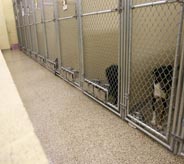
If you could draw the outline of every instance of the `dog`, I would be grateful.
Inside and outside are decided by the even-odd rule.
[[[109,97],[112,97],[113,98],[112,102],[113,101],[112,103],[115,105],[117,105],[118,99],[118,65],[112,64],[114,65],[112,65],[107,68],[106,68],[105,72],[106,70],[106,75],[109,85],[108,89],[109,93]]]
[[[151,123],[153,125],[158,125],[158,128],[162,128],[162,124],[164,120],[164,117],[166,113],[169,109],[169,108],[167,101],[168,97],[169,99],[169,95],[171,91],[172,81],[173,73],[173,69],[172,65],[164,65],[159,67],[155,69],[154,68],[153,74],[154,78],[153,87],[153,92],[152,105],[153,113]],[[158,110],[160,110],[160,117],[159,119],[157,115],[156,117],[156,113],[158,112],[155,108],[155,102],[159,99],[160,99],[162,103],[163,108]],[[160,119],[159,120],[159,121],[156,120]]]

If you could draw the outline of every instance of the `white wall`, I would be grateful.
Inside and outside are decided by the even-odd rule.
[[[6,25],[5,19],[3,6],[2,1],[3,0],[0,0],[0,49],[8,49],[10,48],[10,44],[9,42],[7,30]]]

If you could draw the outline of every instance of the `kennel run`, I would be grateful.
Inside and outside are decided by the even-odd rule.
[[[14,0],[14,9],[16,20],[20,48],[23,52],[72,85],[82,90],[85,94],[101,104],[119,116],[133,126],[139,129],[163,145],[176,154],[184,155],[184,53],[184,28],[183,24],[184,12],[184,0],[76,0]]]

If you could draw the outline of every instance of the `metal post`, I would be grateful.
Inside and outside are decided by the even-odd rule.
[[[184,77],[182,77],[183,79],[182,94],[180,106],[180,114],[178,115],[183,116],[180,121],[180,123],[179,121],[180,127],[177,127],[181,129],[178,129],[178,133],[181,139],[184,140]],[[184,144],[182,141],[179,146],[178,153],[184,153]],[[184,66],[184,63],[183,64]],[[183,72],[184,74],[184,71]]]
[[[17,1],[14,1],[14,10],[16,22],[16,27],[18,35],[19,43],[19,47],[23,46],[22,45],[22,35],[20,31],[21,27],[20,29],[20,25],[18,13],[19,10],[18,9]]]
[[[21,11],[22,25],[22,29],[24,32],[24,42],[25,40],[24,46],[24,50],[27,50],[27,40],[25,28],[25,17],[24,19],[25,15],[25,9],[24,11],[25,5],[24,7],[25,3],[23,6],[22,2],[22,0],[20,4]]]
[[[180,21],[179,25],[178,36],[177,40],[176,51],[174,67],[174,71],[172,87],[171,94],[171,98],[169,110],[169,117],[167,127],[167,133],[168,131],[167,137],[169,137],[169,133],[171,120],[172,113],[172,109],[174,101],[177,79],[177,68],[179,64],[179,59],[181,52],[181,44],[182,34],[183,24],[183,20],[184,16],[183,15],[184,10],[184,6],[182,3],[181,12]],[[176,128],[178,116],[179,109],[177,103],[177,102],[176,103],[174,115],[174,118],[172,126],[172,134],[176,135]],[[171,139],[171,143],[170,143],[172,150],[173,148],[174,153],[176,153],[176,147],[173,145],[177,144],[173,136]],[[180,97],[179,92],[176,96],[176,101],[177,101],[179,100],[179,96],[178,98],[179,95]]]
[[[48,54],[48,46],[46,34],[46,26],[44,21],[45,19],[45,15],[44,6],[43,2],[45,1],[41,0],[41,13],[42,23],[43,31],[44,43],[45,47],[44,45],[45,49],[45,63],[49,57]]]
[[[58,9],[58,4],[57,6],[58,0],[54,0],[53,4],[54,6],[54,13],[55,25],[56,39],[57,49],[58,63],[58,72],[61,68],[61,63],[62,65],[61,61],[62,63],[61,52],[62,52],[61,49],[61,44],[60,35],[61,37],[60,33],[61,35],[60,29],[59,22],[58,18],[59,20]]]
[[[126,115],[126,110],[127,106],[125,94],[126,94],[126,70],[127,72],[126,67],[126,56],[127,42],[126,38],[127,32],[127,1],[125,0],[126,1],[122,1],[122,6],[121,6],[123,10],[123,12],[122,12],[120,17],[121,21],[121,42],[120,40],[121,44],[121,69],[122,67],[121,72],[121,103],[120,101],[121,107],[120,111],[122,119],[125,119]]]
[[[26,3],[26,9],[29,9],[28,11],[26,10],[27,11],[26,15],[27,13],[27,18],[28,26],[27,26],[29,35],[30,39],[29,37],[30,45],[30,51],[29,51],[31,56],[33,47],[32,41],[31,28],[30,21],[30,5],[29,7],[28,3]],[[25,1],[27,2],[28,0]]]
[[[174,153],[177,153],[179,148],[180,147],[182,147],[179,145],[183,145],[183,142],[180,140],[182,140],[182,136],[180,136],[180,133],[182,129],[182,119],[184,119],[183,116],[183,102],[184,100],[182,98],[184,98],[184,97],[182,97],[182,95],[184,90],[183,86],[184,87],[183,75],[184,71],[183,72],[184,68],[184,47],[183,45],[183,50],[180,62],[180,67],[178,79],[177,92],[176,98],[175,109],[176,109],[180,110],[176,113],[178,118],[177,118],[176,122],[177,120],[175,131],[177,132],[173,135],[179,139],[177,143],[174,146]]]
[[[124,87],[122,87],[122,78],[123,72],[122,65],[123,67],[122,60],[124,55],[123,52],[123,47],[124,39],[123,41],[124,35],[124,9],[123,9],[124,5],[123,1],[121,0],[119,0],[118,8],[119,16],[119,34],[120,32],[119,39],[119,45],[118,62],[118,101],[117,108],[120,113],[121,117],[124,118],[124,109],[121,108],[122,99],[123,95],[122,88],[123,90],[124,92]],[[122,13],[122,8],[123,10],[123,11]],[[124,105],[124,102],[123,103]]]
[[[80,83],[80,87],[83,88],[84,76],[84,60],[83,45],[83,34],[82,19],[82,5],[81,0],[77,0],[77,16],[78,28],[79,44],[79,56],[80,54],[79,61],[79,69]]]
[[[32,1],[32,5],[33,15],[33,24],[35,36],[36,48],[36,53],[35,51],[36,55],[39,53],[38,39],[38,33],[37,35],[38,31],[37,33],[36,20],[35,7],[34,1]]]
[[[125,66],[126,64],[126,78],[125,95],[127,110],[126,113],[128,116],[129,112],[129,104],[130,86],[131,80],[130,78],[131,74],[130,72],[131,68],[131,64],[132,48],[132,12],[131,8],[132,4],[132,0],[127,0],[127,22],[126,20],[127,25],[126,27],[127,31],[126,32],[127,34],[125,42],[127,43],[126,54],[126,61]]]

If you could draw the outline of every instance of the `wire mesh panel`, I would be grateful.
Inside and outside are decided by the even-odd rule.
[[[27,40],[27,48],[30,52],[32,49],[32,38],[31,33],[30,18],[30,7],[28,1],[25,1],[25,5],[24,9],[25,11],[24,15],[25,19],[25,28]]]
[[[30,30],[32,41],[32,50],[33,52],[37,52],[37,39],[36,32],[35,23],[34,19],[35,21],[34,16],[34,12],[33,5],[31,2],[30,7],[30,14],[29,18],[30,22]]]
[[[52,0],[45,0],[43,1],[44,13],[44,17],[46,32],[47,45],[48,51],[47,58],[52,61],[55,61],[57,57],[56,46],[56,34],[55,30],[54,13],[54,8]]]
[[[79,82],[79,54],[78,35],[78,29],[76,15],[76,0],[68,0],[63,3],[62,1],[58,1],[58,6],[59,24],[60,30],[61,50],[61,61],[62,69],[61,73],[63,77],[64,77],[70,81],[78,84]]]
[[[20,16],[18,15],[20,15],[19,11],[19,7],[17,7],[21,4],[18,4],[15,0],[14,3],[14,11],[16,23],[17,34],[18,36],[19,46],[22,47],[22,37],[21,33],[20,20]]]
[[[93,96],[103,102],[112,106],[117,110],[118,100],[118,74],[119,40],[120,33],[119,22],[120,18],[119,17],[119,13],[116,9],[118,6],[118,0],[105,1],[93,0],[95,1],[84,0],[82,1],[83,21],[82,19],[83,25],[83,29],[84,51],[84,70],[85,78],[84,89]]]
[[[180,19],[182,12],[182,6],[178,3],[162,3],[163,1],[159,4],[148,3],[148,1],[134,0],[131,9],[131,39],[131,43],[130,78],[130,83],[129,104],[127,113],[127,117],[131,120],[136,124],[144,128],[149,131],[154,132],[162,139],[164,140],[168,133],[170,128],[170,124],[172,120],[172,115],[174,108],[171,93],[174,95],[176,91],[172,90],[173,78],[174,73],[178,66],[174,64],[176,59],[176,53],[178,49],[178,45],[177,41],[179,36]]]
[[[38,1],[38,3],[35,3],[35,8],[36,6],[35,10],[36,22],[37,33],[38,41],[38,50],[39,56],[40,54],[43,58],[45,55],[45,49],[44,42],[43,29],[42,24],[41,9],[41,4],[40,6],[41,1]]]
[[[24,23],[25,25],[24,18],[24,10],[22,1],[19,2],[17,8],[18,6],[18,15],[20,24],[20,28],[22,36],[22,48],[26,48],[27,44],[26,43],[26,37]]]

